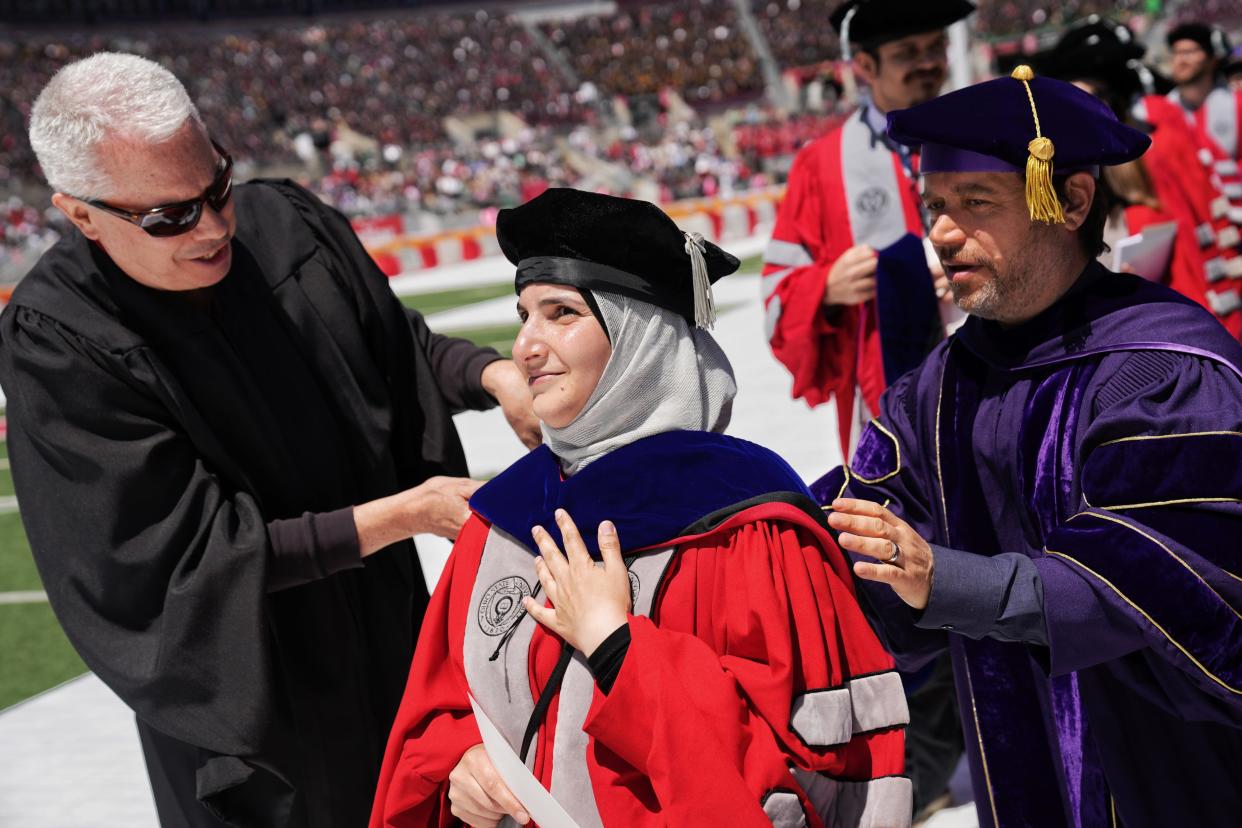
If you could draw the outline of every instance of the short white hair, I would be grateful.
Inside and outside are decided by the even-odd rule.
[[[41,91],[31,110],[29,138],[48,183],[54,190],[88,200],[108,196],[110,183],[98,164],[99,146],[108,137],[159,143],[173,136],[190,119],[203,123],[183,84],[168,70],[154,61],[132,54],[101,52],[70,64],[59,70]]]

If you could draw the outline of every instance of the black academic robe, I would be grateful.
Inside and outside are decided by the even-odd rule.
[[[19,286],[0,319],[0,379],[7,395],[10,456],[24,523],[52,606],[82,659],[136,712],[163,819],[198,824],[204,808],[236,825],[348,826],[365,824],[389,727],[401,695],[428,593],[410,540],[361,561],[349,507],[408,488],[433,475],[467,473],[451,412],[494,405],[478,379],[496,352],[430,333],[420,315],[402,307],[342,217],[291,183],[256,182],[234,189],[238,227],[229,276],[198,299],[145,287],[124,275],[98,247],[74,232],[48,252]]]

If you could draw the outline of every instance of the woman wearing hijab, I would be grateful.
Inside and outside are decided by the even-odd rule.
[[[728,360],[706,329],[713,319],[710,282],[736,270],[738,260],[708,242],[681,232],[666,215],[648,203],[562,189],[500,214],[497,230],[503,252],[516,266],[520,331],[513,356],[527,375],[546,442],[479,490],[427,612],[403,702],[390,737],[371,826],[526,824],[531,816],[504,783],[484,747],[472,701],[577,825],[908,826],[911,785],[901,775],[906,708],[901,682],[857,604],[848,568],[808,490],[783,460],[761,446],[724,436],[736,387]]]

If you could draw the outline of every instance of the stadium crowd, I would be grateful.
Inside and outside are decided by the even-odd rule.
[[[544,55],[527,25],[502,11],[479,9],[414,12],[388,18],[334,18],[167,28],[134,34],[102,32],[0,37],[0,194],[14,193],[40,178],[24,130],[34,96],[60,65],[105,48],[133,52],[159,60],[184,79],[206,120],[246,173],[292,174],[349,215],[415,210],[437,215],[517,203],[549,185],[589,183],[608,192],[633,193],[634,181],[656,188],[643,194],[663,199],[710,195],[778,181],[791,154],[819,133],[835,109],[786,121],[759,108],[764,76],[737,9],[731,2],[696,0],[690,4],[652,3],[622,4],[613,11],[537,24],[559,55]],[[827,20],[836,0],[753,0],[751,12],[780,70],[811,76],[839,57],[839,43]],[[1145,0],[1071,0],[1054,8],[1031,0],[982,2],[973,26],[984,39],[1003,39],[1100,11],[1133,18],[1146,10]],[[445,118],[504,110],[529,125],[519,135],[454,144],[445,131]],[[737,106],[747,113],[731,137],[669,117],[663,96],[671,92],[700,112]],[[4,238],[7,260],[43,243],[49,229],[41,211],[30,209],[21,221],[7,220]],[[1225,21],[1237,19],[1236,5],[1222,0],[1187,0],[1178,14]],[[619,100],[654,123],[598,131]],[[554,65],[561,59],[571,68],[568,75]]]
[[[1036,0],[999,0],[995,2],[979,4],[975,26],[981,37],[988,39],[999,39],[1021,35],[1035,29],[1061,29],[1072,22],[1096,14],[1122,19],[1144,12],[1149,4],[1144,0],[1070,0],[1057,4],[1050,4]]]
[[[530,128],[511,138],[487,138],[459,147],[440,146],[416,149],[374,170],[367,161],[337,163],[322,177],[307,177],[302,181],[343,212],[355,216],[418,212],[444,217],[484,208],[517,206],[551,186],[587,186],[596,191],[647,197],[662,202],[688,198],[727,196],[737,191],[777,183],[780,169],[770,162],[793,153],[804,142],[821,133],[829,119],[816,116],[782,118],[759,108],[733,129],[733,152],[726,152],[712,129],[680,122],[658,130],[655,138],[645,138],[633,127],[610,131],[602,141],[597,131],[581,126],[561,136],[546,128]]]
[[[762,77],[753,48],[741,30],[733,4],[698,0],[687,4],[622,6],[612,15],[593,15],[545,25],[550,39],[561,48],[580,77],[587,78],[609,94],[631,96],[657,93],[669,87],[679,90],[690,102],[720,102],[762,92]]]
[[[834,0],[754,0],[753,9],[756,20],[779,66],[785,69],[807,66],[838,58],[840,54],[840,47],[836,33],[831,26],[810,24],[815,20],[826,21],[838,4]]]
[[[184,79],[213,131],[238,155],[262,165],[289,160],[292,139],[325,118],[388,144],[421,145],[445,140],[441,120],[449,115],[505,109],[534,124],[578,120],[581,114],[561,76],[551,71],[520,25],[506,17],[479,10],[471,14],[441,12],[389,20],[349,21],[269,27],[246,31],[214,30],[208,35],[188,29],[151,32],[138,36],[81,36],[56,39],[0,40],[0,83],[6,90],[1,118],[8,136],[21,136],[35,94],[63,63],[103,49],[120,49],[159,60]],[[0,146],[0,165],[28,176],[35,161],[25,141],[15,137]]]

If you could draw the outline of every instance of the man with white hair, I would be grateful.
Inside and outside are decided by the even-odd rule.
[[[344,826],[365,824],[388,729],[400,698],[428,593],[409,537],[425,531],[452,538],[463,523],[473,488],[451,417],[453,411],[501,406],[527,444],[539,442],[527,389],[512,363],[490,350],[430,333],[420,315],[402,307],[342,216],[290,182],[262,181],[233,186],[231,158],[213,142],[181,83],[161,66],[136,56],[104,53],[67,66],[48,83],[31,111],[30,138],[60,209],[76,227],[35,265],[0,318],[0,379],[7,394],[10,455],[24,522],[52,607],[86,663],[134,709],[163,825]]]

